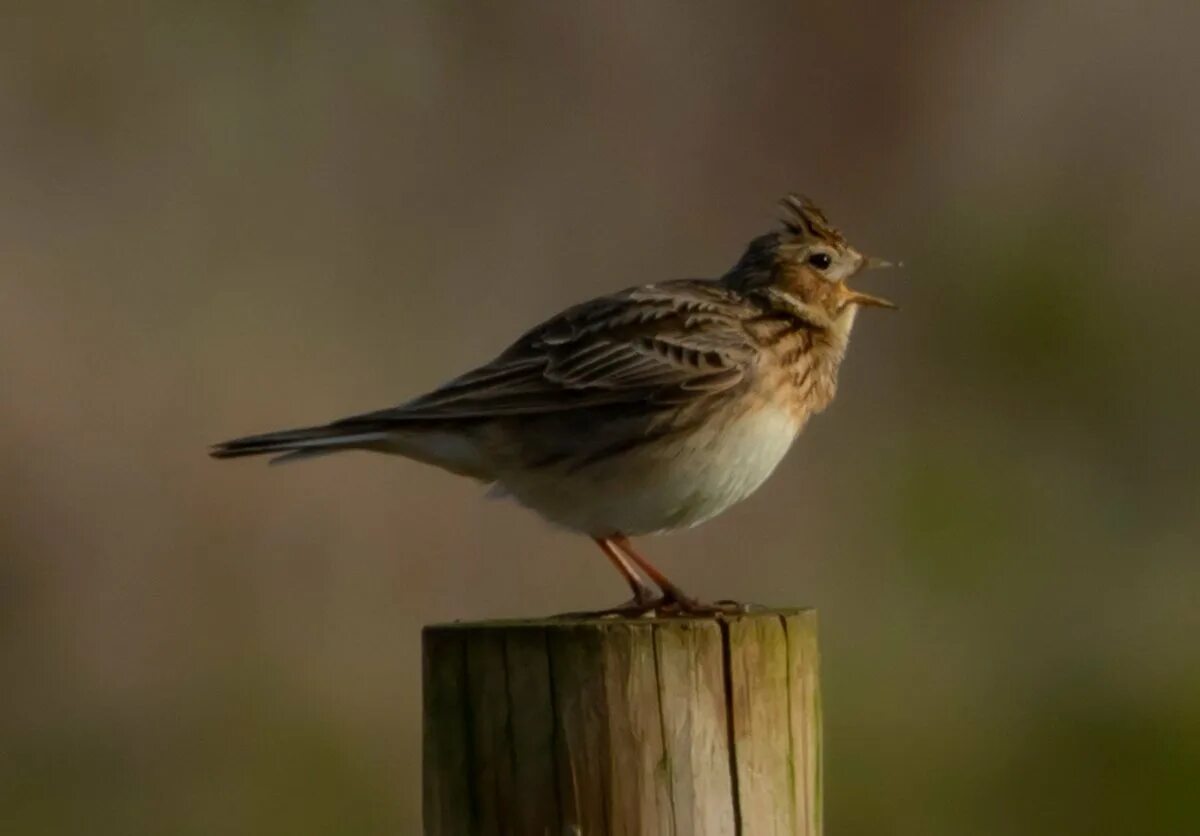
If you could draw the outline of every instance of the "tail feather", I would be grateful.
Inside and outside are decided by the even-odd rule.
[[[373,431],[348,431],[346,427],[328,425],[267,433],[244,437],[213,445],[210,455],[219,459],[261,455],[274,455],[273,463],[309,458],[345,450],[366,448],[387,439],[387,433],[381,430]]]

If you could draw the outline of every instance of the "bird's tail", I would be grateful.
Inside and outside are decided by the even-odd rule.
[[[388,439],[388,433],[384,431],[333,425],[326,425],[254,435],[230,440],[214,445],[210,452],[213,457],[219,459],[261,455],[273,455],[272,464],[305,459],[353,449],[370,449]]]

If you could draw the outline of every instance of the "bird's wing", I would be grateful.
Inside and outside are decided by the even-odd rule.
[[[397,407],[348,418],[334,425],[376,424],[475,419],[538,414],[625,403],[668,406],[735,388],[752,370],[756,350],[743,322],[758,311],[752,304],[720,285],[704,281],[685,280],[630,289],[571,308],[530,331],[493,361],[453,380],[438,389]]]

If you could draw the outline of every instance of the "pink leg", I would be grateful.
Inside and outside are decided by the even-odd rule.
[[[610,538],[592,538],[621,574],[632,590],[634,598],[631,603],[635,605],[644,605],[653,602],[658,598],[653,589],[640,578],[630,562],[630,558],[618,548]]]
[[[629,539],[622,534],[611,539],[614,545],[618,548],[645,573],[647,577],[661,589],[668,600],[681,603],[694,601],[635,549]]]
[[[635,549],[628,538],[623,535],[612,537],[612,543],[618,548],[654,583],[662,590],[663,595],[656,609],[665,614],[682,614],[703,615],[744,613],[748,610],[749,606],[733,601],[721,601],[713,604],[701,603],[685,593]]]

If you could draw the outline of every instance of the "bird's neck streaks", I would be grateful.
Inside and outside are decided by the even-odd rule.
[[[821,308],[803,302],[785,291],[775,290],[757,294],[763,305],[762,314],[745,322],[747,329],[761,349],[772,360],[763,367],[773,370],[764,381],[768,390],[801,420],[824,409],[836,394],[838,370],[845,352],[853,322],[853,311],[845,311],[832,318]]]

